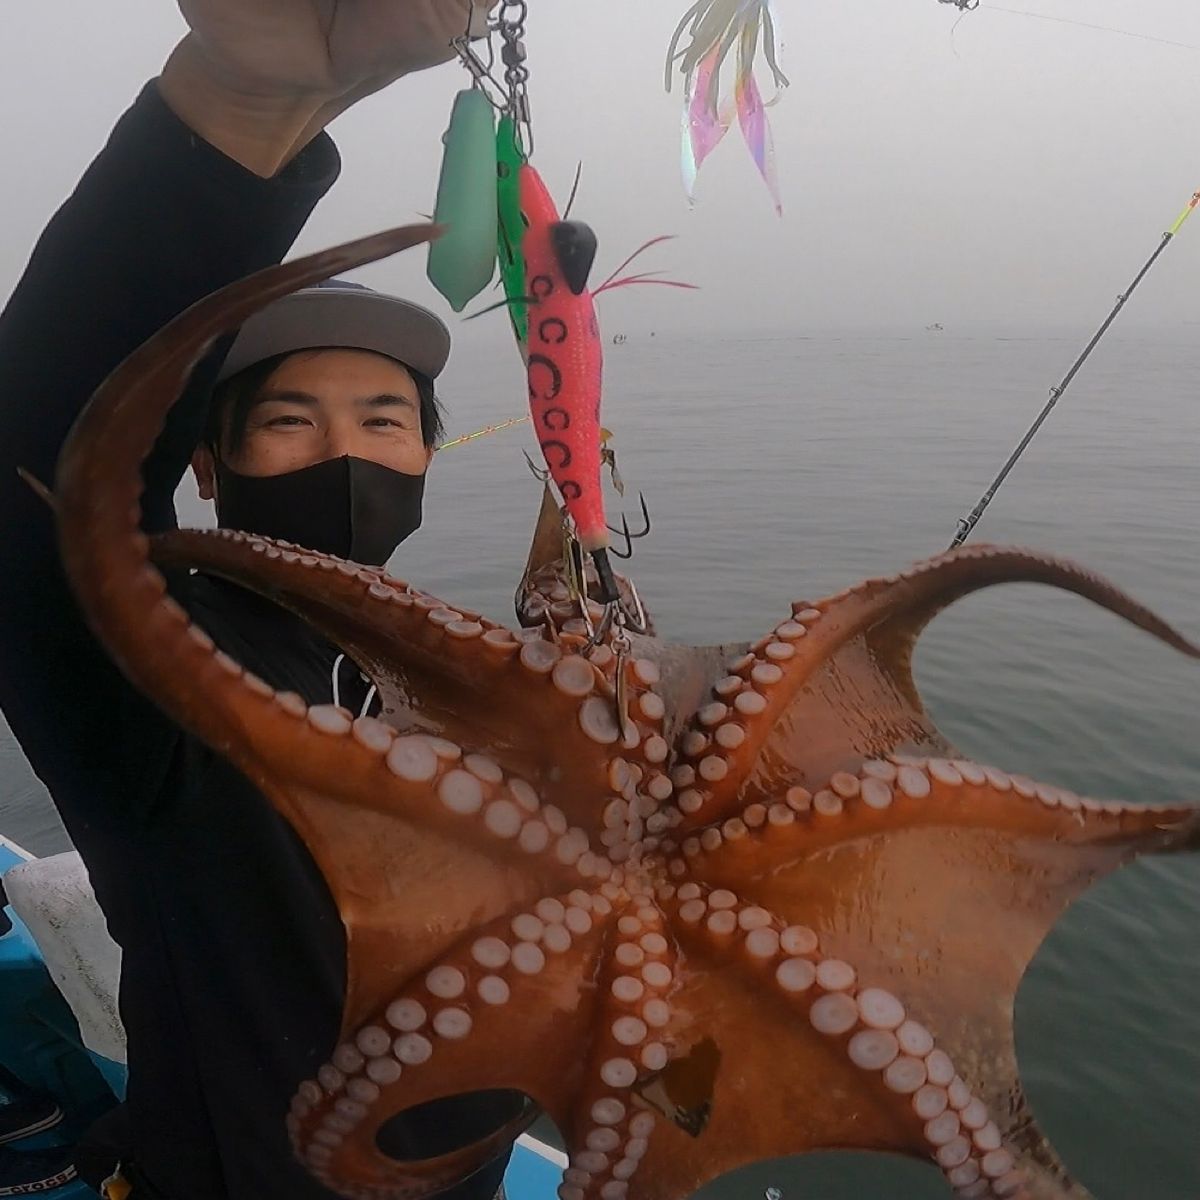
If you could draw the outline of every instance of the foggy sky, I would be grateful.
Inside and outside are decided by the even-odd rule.
[[[662,90],[662,55],[687,0],[531,0],[529,41],[538,166],[564,200],[579,160],[584,174],[575,213],[595,226],[601,241],[599,268],[610,268],[653,234],[678,233],[645,264],[703,286],[699,293],[634,288],[608,297],[601,315],[607,331],[636,328],[796,332],[842,327],[1002,324],[1022,328],[1081,327],[1098,322],[1200,182],[1195,123],[1200,53],[982,7],[962,20],[951,43],[954,9],[930,0],[779,0],[790,89],[772,113],[786,214],[777,220],[735,128],[704,169],[694,212],[686,204],[677,167],[681,99]],[[154,75],[183,27],[173,4],[129,0],[42,0],[5,7],[0,20],[0,144],[5,166],[0,293],[10,292],[38,234],[144,80]],[[432,207],[442,134],[452,98],[467,76],[454,64],[399,83],[340,119],[332,129],[345,161],[342,179],[311,220],[298,249],[313,249],[410,219]],[[1200,6],[1186,0],[1015,0],[1008,6],[1200,45]],[[1191,320],[1200,258],[1200,216],[1130,306],[1126,327],[1181,328]],[[369,269],[360,278],[446,310],[425,281],[417,256]],[[482,320],[457,331],[459,350],[498,332]]]

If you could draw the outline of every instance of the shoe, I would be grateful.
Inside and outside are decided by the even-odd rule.
[[[5,1100],[4,1093],[0,1090],[0,1144],[18,1140],[54,1127],[63,1119],[63,1112],[52,1098],[36,1096],[17,1097]]]
[[[71,1160],[71,1149],[63,1147],[45,1150],[24,1152],[0,1148],[0,1197],[24,1196],[45,1193],[64,1185],[76,1178],[76,1170]]]

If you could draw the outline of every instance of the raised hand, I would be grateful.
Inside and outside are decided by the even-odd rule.
[[[451,59],[450,40],[466,31],[470,0],[179,0],[179,6],[192,31],[189,40],[205,65],[230,88],[252,95],[283,96],[319,96],[329,101],[377,80],[389,80]]]
[[[191,31],[170,58],[159,85],[168,103],[198,133],[260,174],[271,174],[340,111],[403,75],[447,61],[453,56],[450,40],[466,32],[473,0],[178,0]],[[474,0],[476,7],[491,7],[496,0]]]

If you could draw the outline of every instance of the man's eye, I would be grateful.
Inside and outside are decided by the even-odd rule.
[[[268,426],[276,427],[283,426],[295,427],[310,424],[305,418],[294,415],[286,415],[273,418],[267,422]]]
[[[390,427],[400,429],[408,428],[402,420],[380,417],[368,419],[365,425],[376,427]]]

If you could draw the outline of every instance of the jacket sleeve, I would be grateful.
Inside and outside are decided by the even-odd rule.
[[[69,828],[95,798],[154,793],[178,732],[127,684],[86,629],[58,562],[52,514],[16,474],[19,466],[49,485],[64,438],[92,392],[127,355],[173,317],[207,294],[249,273],[282,260],[316,204],[336,179],[339,163],[332,142],[322,134],[275,178],[264,181],[207,144],[171,113],[151,83],[117,124],[108,143],[45,230],[0,320],[0,707],[31,763],[58,803]],[[209,389],[220,361],[220,349],[200,365],[145,468],[144,525],[152,531],[174,526],[173,495],[204,424]]]

